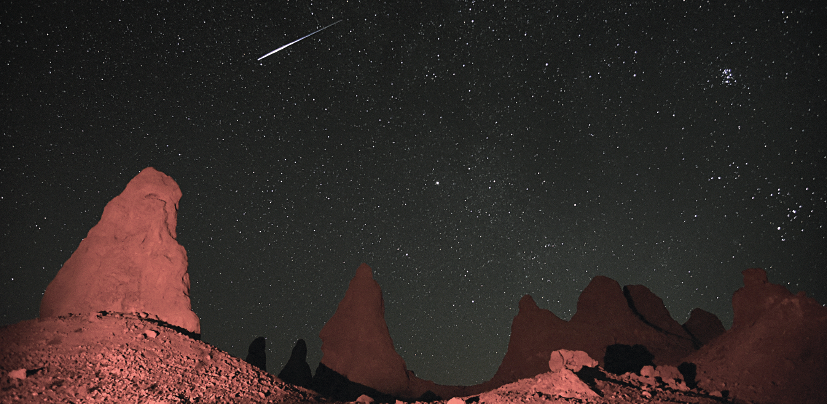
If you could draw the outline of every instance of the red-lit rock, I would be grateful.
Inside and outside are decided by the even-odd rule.
[[[578,298],[577,310],[570,321],[581,324],[599,324],[605,328],[627,328],[628,323],[633,323],[637,318],[630,308],[618,282],[605,276],[596,276],[590,282]]]
[[[551,352],[555,350],[559,342],[560,330],[567,326],[567,322],[561,319],[550,311],[539,308],[536,303],[530,295],[524,295],[519,302],[519,311],[512,322],[511,331],[507,352],[497,372],[492,380],[496,386],[535,376],[549,371],[548,363]]]
[[[181,328],[195,334],[200,334],[200,322],[190,305],[186,250],[176,241],[176,231],[178,202],[182,194],[176,182],[170,177],[150,167],[145,169],[129,182],[124,191],[106,205],[100,221],[91,230],[46,289],[40,308],[40,317],[54,317],[64,315],[100,312],[145,313],[151,317]]]
[[[624,287],[624,294],[627,298],[629,305],[640,317],[645,322],[655,328],[672,335],[689,340],[692,338],[683,327],[676,321],[671,316],[664,304],[662,299],[654,294],[646,287],[642,285],[629,285]]]
[[[562,349],[552,352],[549,360],[548,367],[551,372],[557,372],[566,369],[572,372],[579,372],[584,367],[594,367],[598,366],[598,362],[591,358],[584,351],[574,351]]]
[[[744,326],[748,326],[764,313],[769,308],[776,304],[781,300],[792,295],[784,286],[769,283],[766,272],[762,269],[756,268],[751,268],[742,272],[745,285],[734,293],[732,300],[734,314],[733,321],[733,328]]]
[[[793,296],[782,286],[768,283],[765,271],[758,269],[750,269],[743,272],[745,286],[734,293],[733,306],[736,324],[729,330],[685,359],[697,366],[697,380],[700,387],[708,391],[728,391],[733,400],[761,403],[789,402],[793,403],[823,403],[827,397],[822,385],[827,376],[827,308],[802,293]]]
[[[720,319],[714,314],[698,308],[693,309],[687,322],[683,324],[683,328],[695,338],[701,346],[705,345],[717,337],[725,333],[726,331]]]
[[[351,381],[396,397],[410,397],[408,372],[404,361],[396,351],[384,318],[384,303],[380,286],[373,278],[371,268],[363,263],[359,267],[335,313],[320,332],[323,355],[321,363]]]
[[[655,364],[679,365],[683,357],[694,351],[694,345],[690,336],[670,317],[661,300],[646,290],[633,286],[632,299],[627,299],[618,283],[610,278],[597,275],[581,293],[577,306],[577,311],[570,321],[562,320],[548,310],[540,309],[529,295],[521,299],[519,312],[512,322],[511,333],[507,352],[494,377],[483,385],[486,389],[495,388],[501,385],[549,371],[549,357],[552,352],[561,349],[583,351],[603,365],[607,347],[614,344],[641,345],[653,355]],[[637,297],[643,312],[651,318],[651,323],[645,320],[629,305]]]

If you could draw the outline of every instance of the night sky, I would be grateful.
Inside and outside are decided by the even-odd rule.
[[[59,2],[6,1],[2,9],[2,125],[0,278],[0,325],[35,318],[44,289],[102,214],[103,209],[143,167],[152,166],[174,178],[182,190],[177,239],[188,251],[193,309],[201,319],[203,340],[242,359],[255,336],[268,337],[268,370],[278,374],[297,338],[307,340],[313,370],[321,357],[319,331],[333,314],[360,262],[369,264],[384,292],[387,325],[398,351],[418,376],[445,384],[471,384],[490,379],[503,359],[518,301],[525,293],[565,320],[574,313],[578,295],[596,274],[611,277],[622,285],[642,283],[663,299],[672,316],[682,324],[695,306],[717,314],[728,328],[732,322],[731,294],[742,285],[742,269],[764,267],[772,281],[827,303],[827,75],[824,2],[669,2],[438,1],[370,2],[319,0],[230,5],[226,2]],[[262,60],[260,56],[339,19],[339,23]]]

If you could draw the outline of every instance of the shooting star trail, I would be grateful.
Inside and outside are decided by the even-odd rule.
[[[332,26],[342,21],[341,19],[315,31],[287,44],[280,47],[264,55],[257,59],[259,61],[286,48],[302,40],[311,36]]]

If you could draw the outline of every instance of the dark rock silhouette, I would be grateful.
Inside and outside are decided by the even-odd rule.
[[[190,286],[186,251],[176,240],[177,210],[181,192],[174,179],[150,167],[145,169],[129,182],[123,192],[107,204],[100,220],[90,231],[48,286],[41,301],[40,318],[53,317],[71,314],[85,314],[101,312],[145,313],[150,317],[184,329],[194,334],[200,334],[200,321],[191,308],[189,293]]]
[[[320,363],[318,366],[311,384],[311,389],[325,396],[339,401],[352,402],[364,395],[368,396],[379,402],[395,402],[396,397],[359,383],[353,382],[343,375]]]
[[[278,375],[282,381],[310,389],[313,378],[309,364],[307,362],[307,347],[304,339],[299,339],[293,348],[290,358]]]
[[[606,347],[606,354],[604,358],[604,369],[608,372],[616,374],[633,373],[639,373],[644,366],[653,366],[652,359],[655,357],[649,352],[645,346],[637,344],[632,346],[621,344],[614,344]]]
[[[715,338],[725,333],[726,330],[718,317],[712,313],[698,308],[693,309],[687,322],[683,324],[683,328],[693,337],[697,343],[696,345],[699,347],[707,344]]]
[[[260,336],[253,340],[250,344],[248,348],[248,353],[245,361],[258,368],[266,372],[267,371],[266,360],[266,341],[265,337]]]
[[[697,387],[697,379],[696,381],[697,373],[697,366],[693,363],[688,362],[684,362],[678,366],[678,370],[682,375],[688,387],[693,389]]]
[[[827,394],[822,385],[827,378],[827,308],[802,293],[793,296],[784,286],[770,284],[764,271],[760,269],[743,270],[744,286],[733,294],[734,323],[731,329],[686,358],[686,361],[696,365],[698,386],[708,391],[728,391],[731,399],[761,403],[822,403],[827,402]]]

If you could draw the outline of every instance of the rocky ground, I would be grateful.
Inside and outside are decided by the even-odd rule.
[[[56,402],[67,403],[112,402],[160,403],[207,403],[211,402],[288,403],[309,402],[332,403],[313,392],[284,383],[274,376],[205,343],[198,341],[139,315],[99,314],[40,320],[29,320],[0,329],[0,402]],[[468,403],[652,403],[715,403],[727,400],[696,391],[686,390],[634,375],[614,376],[595,371],[585,377],[592,387],[584,391],[568,388],[566,383],[555,381],[553,374],[546,374],[507,385],[493,391],[470,397],[452,399],[451,404]]]
[[[26,321],[0,329],[0,402],[59,402],[64,403],[113,402],[163,403],[227,402],[278,402],[285,403],[323,401],[311,392],[283,383],[273,376],[205,343],[195,340],[157,323],[133,315],[93,315],[89,316]]]

